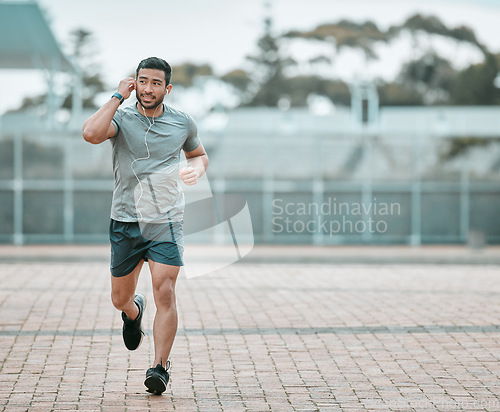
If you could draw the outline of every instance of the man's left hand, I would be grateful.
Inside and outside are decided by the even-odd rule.
[[[190,186],[196,184],[198,180],[198,174],[194,168],[192,167],[184,167],[179,170],[179,175],[181,179],[185,184]]]

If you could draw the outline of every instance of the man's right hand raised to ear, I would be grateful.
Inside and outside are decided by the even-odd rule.
[[[94,144],[99,144],[114,136],[116,131],[115,127],[112,123],[112,119],[123,100],[128,99],[136,86],[136,80],[129,76],[128,78],[121,80],[118,87],[117,93],[122,96],[122,99],[118,96],[116,94],[111,97],[109,101],[105,104],[95,113],[89,118],[85,122],[82,129],[83,138],[88,142]]]
[[[124,99],[128,99],[130,96],[132,92],[136,87],[136,81],[134,78],[130,77],[120,81],[118,88],[118,92],[122,95]]]

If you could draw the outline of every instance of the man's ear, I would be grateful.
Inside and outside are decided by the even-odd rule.
[[[172,84],[168,84],[170,85],[167,85],[165,91],[165,95],[168,95],[170,92],[172,88]]]

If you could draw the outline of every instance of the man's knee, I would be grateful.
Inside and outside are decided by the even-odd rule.
[[[159,285],[154,285],[154,292],[155,304],[160,307],[165,308],[169,308],[174,305],[175,307],[175,287],[173,282],[169,281],[165,281]]]
[[[112,303],[116,309],[121,310],[123,310],[134,298],[134,294],[132,294],[119,290],[112,290],[111,293],[111,297]]]

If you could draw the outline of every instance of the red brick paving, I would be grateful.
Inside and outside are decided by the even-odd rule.
[[[86,411],[311,411],[500,410],[500,267],[493,265],[377,264],[236,264],[206,276],[180,280],[178,284],[179,330],[172,353],[172,380],[163,396],[148,395],[143,385],[145,371],[153,359],[151,328],[155,305],[148,305],[144,323],[149,334],[138,351],[128,352],[122,343],[120,314],[110,304],[108,264],[101,262],[53,262],[49,263],[0,263],[0,409],[11,411],[81,410]],[[152,301],[149,271],[144,269],[138,286]]]

